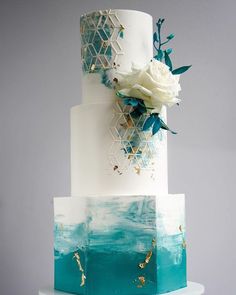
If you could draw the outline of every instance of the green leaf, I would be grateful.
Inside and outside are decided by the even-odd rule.
[[[122,29],[119,34],[120,38],[122,38],[123,40],[124,36],[124,31]]]
[[[147,110],[145,106],[146,105],[143,105],[139,103],[137,106],[137,110],[142,114],[147,112]]]
[[[161,25],[162,21],[162,20],[163,19],[159,18],[157,23],[156,24],[157,28],[158,27]]]
[[[161,122],[159,117],[155,117],[155,122],[153,126],[152,133],[154,135],[160,130],[161,126]]]
[[[174,34],[169,34],[171,35],[167,36],[167,39],[170,40],[174,38]]]
[[[142,130],[145,131],[146,131],[154,124],[155,118],[154,116],[149,116],[146,120],[143,126]]]
[[[157,33],[156,31],[153,35],[153,42],[158,42],[158,38]]]
[[[116,97],[117,96],[121,98],[126,98],[128,96],[126,96],[120,92],[118,90],[116,93]]]
[[[137,99],[133,98],[125,98],[124,101],[125,106],[126,105],[130,105],[134,107],[138,105],[138,103],[139,103]]]
[[[155,56],[153,57],[159,61],[162,61],[163,57],[163,52],[160,48],[158,51],[158,54]]]
[[[161,128],[165,130],[169,131],[173,134],[177,134],[177,132],[173,131],[166,125],[162,119],[160,119]]]
[[[172,63],[168,53],[166,52],[168,51],[163,52],[165,53],[165,63],[170,69],[171,72],[172,70]]]
[[[192,65],[188,66],[183,66],[172,71],[173,76],[174,75],[181,74],[187,71]]]
[[[172,48],[168,48],[166,51],[168,55],[172,53]]]

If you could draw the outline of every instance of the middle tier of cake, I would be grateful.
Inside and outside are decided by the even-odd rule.
[[[167,138],[166,131],[161,130],[153,137],[150,131],[143,131],[142,127],[148,115],[144,114],[137,119],[131,116],[129,106],[123,105],[119,100],[111,103],[85,104],[76,106],[71,109],[71,196],[85,196],[101,195],[105,196],[114,195],[155,195],[168,193],[167,170]],[[165,121],[166,119],[165,109],[162,116]]]

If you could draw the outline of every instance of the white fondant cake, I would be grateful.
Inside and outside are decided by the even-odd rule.
[[[154,33],[154,44],[159,41],[158,54],[153,58],[153,43],[152,16],[142,12],[129,10],[102,10],[82,15],[81,20],[81,57],[83,74],[82,83],[82,104],[76,106],[71,109],[71,198],[54,198],[54,233],[55,289],[79,295],[143,295],[162,294],[186,287],[185,196],[168,194],[167,171],[167,138],[166,131],[172,132],[166,124],[166,106],[171,106],[179,102],[178,95],[180,89],[178,72],[186,71],[187,66],[172,71],[172,64],[169,56],[171,49],[162,50],[161,46],[168,43],[173,37],[172,33],[161,43],[160,31],[164,18],[157,21],[158,34]]]
[[[124,151],[132,138],[143,136],[135,122],[124,132],[120,127],[127,123],[127,115],[114,104],[116,97],[114,90],[106,87],[101,83],[101,75],[100,70],[110,69],[112,78],[119,76],[119,72],[129,71],[133,63],[143,66],[150,61],[153,56],[152,41],[153,32],[152,25],[152,16],[138,11],[124,10],[108,10],[82,16],[81,23],[82,61],[83,65],[82,104],[72,108],[71,113],[71,196],[94,195],[109,195],[116,194],[120,195],[135,194],[164,194],[168,193],[167,176],[167,145],[166,132],[161,132],[155,139],[149,134],[142,138],[139,146],[144,154],[141,160],[136,148],[127,152],[127,157],[124,156]],[[110,39],[95,24],[94,19],[98,18],[98,22],[102,22],[103,15],[111,35]],[[103,46],[110,47],[109,58],[102,51]],[[166,120],[165,109],[161,116]],[[120,37],[121,29],[124,37]],[[92,33],[88,33],[88,27]],[[96,39],[97,34],[101,34]]]

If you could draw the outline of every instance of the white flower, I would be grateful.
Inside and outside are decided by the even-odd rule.
[[[147,107],[155,108],[155,111],[160,113],[163,105],[171,107],[175,104],[180,102],[178,95],[181,88],[179,82],[179,75],[173,75],[170,70],[168,66],[161,62],[156,60],[152,60],[148,65],[141,69],[136,67],[132,66],[132,72],[125,74],[121,74],[122,78],[119,82],[119,92],[124,95],[137,98],[142,99]]]

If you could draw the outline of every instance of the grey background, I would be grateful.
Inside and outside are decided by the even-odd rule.
[[[40,0],[1,0],[0,5],[0,295],[26,295],[37,294],[39,288],[53,283],[53,217],[52,196],[61,196],[70,194],[69,115],[69,108],[81,101],[80,74],[79,16],[85,11],[108,8],[129,8],[148,12],[156,18],[166,17],[166,33],[175,33],[176,37],[172,45],[175,51],[174,62],[176,66],[192,63],[194,67],[182,77],[181,107],[175,107],[169,111],[169,125],[180,132],[177,136],[169,136],[169,184],[170,192],[175,193],[185,192],[187,197],[188,278],[205,284],[207,295],[236,294],[235,279],[235,250],[236,246],[235,199],[234,191],[236,158],[235,121],[236,98],[235,93],[235,54],[236,50],[235,33],[236,22],[235,17],[235,1],[197,0],[186,0],[170,1],[166,0],[126,1],[88,0],[84,1]]]

